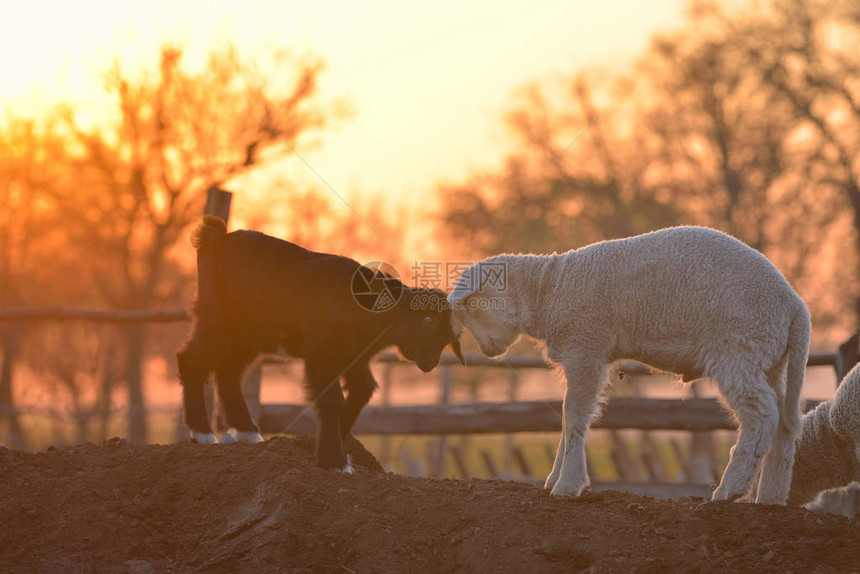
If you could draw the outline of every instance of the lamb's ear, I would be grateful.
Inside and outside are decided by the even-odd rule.
[[[465,359],[462,353],[459,338],[455,338],[451,343],[451,347],[454,353],[462,365],[466,365]]]
[[[462,283],[458,283],[454,290],[447,296],[447,301],[450,308],[455,309],[461,307],[466,300],[477,293],[479,289],[471,288],[466,288]]]

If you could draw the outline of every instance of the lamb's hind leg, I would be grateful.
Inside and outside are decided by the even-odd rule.
[[[218,393],[224,412],[230,438],[224,437],[223,442],[260,442],[264,440],[250,414],[242,392],[242,383],[243,375],[247,366],[255,358],[256,353],[249,352],[245,353],[233,353],[220,363],[216,371]]]
[[[756,500],[760,504],[786,504],[790,488],[794,460],[796,435],[783,426],[781,420],[773,439],[771,449],[764,457]]]
[[[599,359],[583,355],[562,364],[567,381],[563,407],[563,434],[553,470],[547,480],[548,486],[556,469],[560,465],[557,479],[552,487],[551,494],[555,496],[578,496],[589,483],[586,464],[585,443],[588,428],[599,406],[599,397],[604,387],[607,370],[607,365]],[[559,461],[559,454],[564,458]]]
[[[784,408],[780,408],[779,421],[770,449],[764,458],[756,501],[761,504],[785,504],[789,493],[794,462],[795,444],[798,433],[792,431],[786,423]],[[783,374],[784,370],[781,366],[768,375],[768,379],[777,396],[779,405],[783,405],[785,401],[785,390],[783,384],[784,379]]]
[[[722,393],[730,407],[734,410],[740,425],[739,435],[736,444],[732,447],[729,461],[719,486],[712,495],[712,500],[735,500],[747,494],[753,485],[763,458],[770,448],[778,425],[779,415],[776,393],[768,384],[765,374],[753,365],[724,370],[714,376]]]
[[[208,354],[197,335],[184,345],[177,354],[177,363],[179,376],[183,389],[183,405],[185,421],[193,441],[203,444],[212,444],[218,442],[211,429],[210,423],[205,404],[205,388],[210,370],[207,361]]]

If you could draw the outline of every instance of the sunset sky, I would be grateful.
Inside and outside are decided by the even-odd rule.
[[[100,76],[117,56],[130,69],[154,66],[160,45],[167,40],[185,45],[190,63],[218,45],[233,41],[243,56],[257,60],[276,47],[319,56],[327,62],[319,94],[324,101],[346,100],[354,112],[354,117],[323,133],[319,149],[297,150],[344,198],[363,191],[395,197],[407,204],[427,202],[436,181],[462,179],[472,168],[495,165],[508,145],[501,118],[517,87],[529,81],[553,79],[589,66],[621,67],[645,48],[652,33],[679,25],[683,14],[682,0],[646,3],[622,0],[541,4],[522,0],[509,0],[486,3],[443,0],[428,7],[398,2],[259,2],[255,3],[170,1],[141,3],[93,2],[35,2],[6,5],[0,31],[0,105],[17,113],[35,114],[55,102],[68,100],[97,122],[102,83]],[[290,176],[311,181],[316,177],[296,158],[282,164]]]

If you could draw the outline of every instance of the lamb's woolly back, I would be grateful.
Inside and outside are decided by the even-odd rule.
[[[796,445],[795,459],[788,505],[803,505],[809,503],[821,492],[847,486],[856,481],[860,481],[860,365],[857,365],[842,381],[835,396],[804,416],[801,436]]]

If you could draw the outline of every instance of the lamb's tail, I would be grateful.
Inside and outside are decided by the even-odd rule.
[[[205,215],[203,224],[192,232],[191,239],[191,244],[199,251],[204,250],[211,246],[215,245],[223,239],[226,235],[227,228],[224,220],[219,217],[212,215]]]
[[[787,375],[785,396],[781,407],[783,424],[791,436],[799,437],[802,427],[802,419],[800,405],[800,396],[804,380],[810,340],[811,326],[809,313],[804,304],[793,319],[789,329]]]

